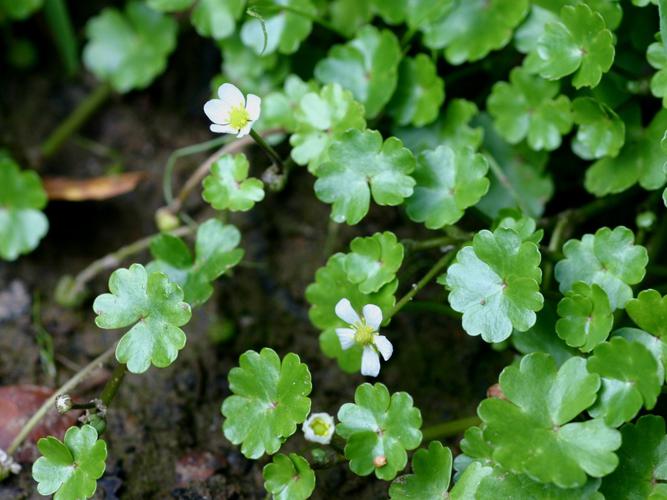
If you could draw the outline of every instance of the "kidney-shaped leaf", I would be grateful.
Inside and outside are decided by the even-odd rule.
[[[387,231],[383,233],[377,233],[372,236],[355,238],[350,245],[351,252],[345,256],[344,266],[347,279],[352,283],[358,284],[360,291],[365,294],[375,293],[396,278],[396,274],[402,263],[404,254],[404,248],[393,233]]]
[[[211,166],[211,172],[203,181],[203,190],[202,197],[217,210],[248,211],[258,202],[264,199],[264,188],[261,180],[248,176],[249,164],[245,155],[240,154],[236,155],[224,155]]]
[[[449,487],[452,465],[452,454],[449,448],[444,447],[439,441],[432,441],[427,449],[419,449],[412,458],[412,474],[401,476],[394,480],[389,490],[390,499],[404,500],[415,499],[442,499],[447,498],[447,491]]]
[[[224,400],[221,410],[225,418],[223,429],[225,437],[236,445],[242,444],[241,451],[247,458],[257,459],[265,453],[272,454],[278,451],[284,439],[295,433],[298,424],[304,421],[310,412],[311,402],[308,396],[312,390],[311,375],[307,367],[296,354],[290,353],[281,360],[277,353],[271,349],[265,347],[260,353],[250,350],[241,355],[238,367],[233,368],[228,375],[229,385],[232,395]]]
[[[580,157],[587,160],[601,158],[606,156],[613,157],[617,156],[625,140],[625,125],[622,119],[609,107],[593,98],[583,97],[574,100],[572,104],[574,122],[579,125],[576,136],[572,143],[572,149]]]
[[[275,455],[272,462],[263,468],[264,485],[267,491],[272,494],[272,498],[278,500],[304,500],[310,497],[315,487],[316,477],[307,460],[295,453],[290,453],[289,456],[282,454]]]
[[[132,264],[129,269],[121,268],[113,272],[109,280],[109,293],[97,296],[92,307],[97,315],[96,323],[100,328],[109,329],[123,328],[133,325],[121,339],[116,348],[116,358],[121,363],[127,364],[128,370],[133,373],[144,373],[152,363],[156,367],[167,367],[178,357],[178,351],[185,347],[186,337],[181,327],[189,321],[191,316],[190,306],[183,299],[183,292],[179,285],[169,280],[168,276],[160,272],[148,273],[141,264]]]
[[[555,326],[557,334],[570,346],[579,348],[583,352],[588,352],[607,339],[613,325],[613,313],[607,295],[603,289],[596,284],[589,284],[577,281],[558,304],[558,313],[560,317]]]
[[[659,337],[667,339],[667,297],[661,297],[660,293],[655,290],[644,290],[638,294],[637,298],[630,300],[626,305],[626,309],[629,316],[639,327],[648,332]]]

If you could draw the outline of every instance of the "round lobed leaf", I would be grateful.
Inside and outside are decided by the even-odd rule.
[[[472,245],[459,250],[454,264],[450,266],[446,274],[439,278],[438,282],[447,286],[450,291],[448,300],[453,309],[463,314],[463,329],[471,336],[481,335],[486,342],[501,342],[510,336],[513,329],[524,331],[534,325],[536,320],[535,312],[542,308],[543,298],[539,291],[541,272],[539,265],[541,258],[537,245],[530,241],[523,241],[513,229],[498,228],[493,233],[487,230],[482,230],[474,236]]]
[[[595,235],[589,234],[584,235],[581,240],[569,240],[563,247],[565,259],[558,262],[555,267],[555,276],[559,283],[561,293],[567,293],[577,281],[599,285],[606,293],[613,310],[623,308],[632,297],[632,290],[630,286],[638,283],[643,279],[649,255],[644,247],[633,244],[634,234],[626,227],[620,226],[612,229],[605,227],[598,230]]]
[[[355,403],[346,403],[339,409],[336,433],[347,441],[345,448],[345,456],[349,461],[350,470],[362,477],[374,473],[379,479],[392,480],[407,464],[407,450],[416,449],[421,442],[422,435],[419,429],[422,423],[420,411],[414,407],[412,397],[404,392],[398,392],[391,395],[382,383],[371,384],[365,383],[357,387],[355,394]]]
[[[49,225],[46,217],[41,211],[47,203],[47,198],[39,177],[35,171],[21,171],[18,165],[10,158],[0,154],[0,258],[10,261],[17,259],[19,255],[30,252],[37,246],[48,230]]]
[[[104,473],[107,454],[106,442],[98,438],[97,430],[90,425],[84,425],[80,428],[76,427],[70,427],[65,434],[63,442],[52,436],[40,439],[37,444],[39,450],[42,455],[34,464],[32,470],[33,477],[38,483],[37,490],[42,495],[54,495],[55,500],[87,499],[95,494],[97,481]]]
[[[178,357],[178,351],[185,347],[186,337],[181,327],[189,321],[191,316],[190,306],[183,299],[183,291],[178,284],[171,282],[165,274],[158,272],[149,273],[141,264],[132,264],[129,269],[121,268],[112,273],[109,280],[109,293],[100,295],[94,300],[93,308],[97,316],[95,322],[98,327],[106,329],[117,329],[133,325],[128,332],[124,334],[116,348],[116,359],[121,363],[126,364],[129,371],[133,373],[143,373],[152,365],[161,368],[169,366]]]
[[[369,237],[359,237],[354,239],[350,245],[351,252],[345,256],[343,264],[348,281],[358,285],[361,292],[365,294],[370,294],[378,291],[385,285],[393,281],[402,263],[404,254],[404,247],[391,232],[375,233]]]
[[[249,166],[248,160],[244,154],[224,155],[211,166],[211,172],[203,181],[203,189],[202,198],[217,210],[248,211],[258,202],[264,199],[264,188],[261,180],[248,176]]]
[[[357,224],[368,212],[371,195],[376,204],[394,206],[399,205],[412,194],[415,181],[409,174],[414,170],[415,160],[410,151],[402,146],[402,142],[393,136],[383,142],[381,134],[376,131],[351,129],[342,134],[329,148],[329,160],[318,168],[315,174],[318,178],[315,184],[315,193],[321,201],[332,204],[331,219],[338,223],[345,222],[350,225]]]
[[[315,77],[323,83],[338,83],[343,87],[351,91],[356,100],[364,104],[367,118],[375,118],[390,99],[396,88],[398,77],[398,67],[401,57],[401,50],[396,36],[388,30],[379,30],[372,26],[366,26],[359,31],[356,38],[344,45],[336,45],[329,52],[327,58],[320,60],[315,67]]]
[[[266,465],[263,470],[264,484],[267,491],[271,494],[273,499],[280,500],[304,500],[310,497],[315,488],[316,480],[315,474],[311,468],[307,460],[295,453],[290,453],[289,456],[282,454],[275,455],[271,463]]]
[[[145,88],[166,68],[167,58],[176,46],[177,24],[175,20],[156,11],[137,1],[131,1],[126,5],[124,13],[114,8],[106,8],[97,16],[89,20],[86,26],[86,33],[89,40],[83,51],[83,60],[88,69],[101,80],[108,82],[118,92],[124,93],[131,90]]]
[[[652,94],[657,97],[662,98],[663,102],[663,106],[667,105],[667,51],[664,44],[660,41],[649,45],[646,55],[648,63],[654,68],[658,70],[651,79],[650,86]]]
[[[291,134],[295,131],[297,126],[297,122],[295,112],[298,107],[303,96],[311,92],[315,93],[319,91],[316,82],[304,82],[299,76],[291,74],[285,79],[282,90],[277,90],[270,93],[264,97],[262,101],[261,114],[258,123],[262,129],[277,128],[282,128]]]
[[[555,326],[557,334],[570,346],[579,348],[583,352],[589,352],[607,339],[614,322],[613,313],[607,295],[603,289],[596,284],[589,285],[583,282],[577,282],[572,285],[572,289],[567,292],[565,297],[558,303],[558,314],[561,318],[557,321]]]
[[[489,182],[487,177],[488,163],[485,157],[469,148],[462,148],[454,150],[448,146],[441,146],[434,150],[422,152],[418,157],[415,171],[413,175],[416,182],[413,195],[405,201],[406,211],[411,220],[424,223],[428,229],[437,229],[456,223],[464,214],[465,209],[476,204],[488,192]]]
[[[510,82],[496,82],[487,101],[487,109],[494,119],[495,127],[499,134],[513,145],[526,138],[531,149],[552,151],[561,145],[561,136],[567,134],[572,126],[571,102],[564,94],[556,97],[559,91],[559,83],[547,81],[529,73],[526,68],[516,67],[510,73]]]
[[[311,402],[308,396],[312,390],[311,375],[307,367],[296,354],[289,353],[282,360],[274,350],[265,347],[260,353],[250,350],[241,355],[238,367],[233,368],[229,373],[228,378],[231,395],[224,400],[221,411],[225,418],[223,429],[225,437],[235,445],[242,444],[241,451],[248,459],[257,459],[265,453],[274,454],[279,450],[284,439],[292,435],[297,429],[297,425],[303,422],[310,412]]]
[[[604,104],[592,98],[582,97],[574,100],[572,104],[574,122],[579,125],[576,136],[572,143],[572,150],[580,157],[587,160],[598,159],[606,156],[616,157],[625,141],[625,124],[613,110]]]
[[[667,337],[667,297],[661,297],[660,293],[655,290],[650,289],[642,291],[638,294],[637,298],[630,300],[626,305],[627,312],[631,319],[642,329],[656,336],[663,338]]]
[[[447,498],[447,491],[449,487],[452,465],[452,452],[437,441],[432,441],[427,449],[419,449],[412,458],[412,466],[413,474],[401,476],[395,479],[390,486],[389,495],[391,499],[405,500],[414,499],[428,499]]]

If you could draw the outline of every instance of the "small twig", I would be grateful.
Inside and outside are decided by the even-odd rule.
[[[31,432],[54,405],[56,399],[59,395],[68,393],[80,383],[92,372],[103,365],[115,352],[115,345],[108,349],[72,377],[49,397],[21,429],[19,433],[14,439],[7,450],[8,455],[12,456]]]
[[[470,427],[478,425],[482,422],[478,416],[471,416],[434,425],[423,429],[422,431],[423,441],[425,442],[430,440],[447,438],[461,434]]]

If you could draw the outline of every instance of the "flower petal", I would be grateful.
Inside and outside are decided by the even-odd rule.
[[[230,125],[226,124],[225,125],[215,124],[211,124],[210,126],[210,130],[215,133],[224,133],[235,134],[237,133],[237,129],[236,129]]]
[[[379,356],[377,352],[373,347],[369,346],[365,346],[362,354],[361,369],[361,374],[367,376],[377,377],[379,373],[380,369],[380,360]]]
[[[207,117],[213,122],[219,124],[225,124],[229,123],[229,114],[230,108],[227,104],[222,101],[218,99],[214,99],[206,102],[204,106],[204,111]]]
[[[218,95],[221,100],[225,102],[230,108],[238,106],[245,107],[245,99],[242,92],[234,85],[229,83],[224,83],[219,87],[218,91]]]
[[[248,135],[251,129],[254,122],[250,121],[246,126],[239,130],[237,137],[240,138],[245,136]]]
[[[355,330],[348,328],[337,328],[336,331],[342,349],[346,350],[352,347],[355,343]]]
[[[358,315],[347,298],[343,298],[336,304],[335,309],[336,316],[347,323],[352,325],[361,321]]]
[[[372,328],[376,331],[378,331],[382,322],[382,310],[376,305],[372,304],[368,304],[364,306],[362,311],[366,324]]]
[[[258,119],[260,115],[261,107],[261,98],[253,94],[248,94],[247,96],[246,107],[250,120],[254,121]]]
[[[377,349],[383,357],[385,361],[389,360],[393,353],[393,346],[389,340],[385,336],[381,335],[376,335],[374,339],[374,344]]]

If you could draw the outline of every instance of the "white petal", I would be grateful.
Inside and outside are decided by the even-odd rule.
[[[347,350],[355,344],[355,330],[348,328],[337,328],[336,331],[339,341],[343,350]]]
[[[254,122],[250,121],[246,126],[239,130],[237,137],[240,138],[245,136],[248,135],[251,129]]]
[[[218,90],[218,94],[219,98],[223,101],[230,107],[236,107],[238,106],[245,107],[245,101],[244,97],[242,93],[235,85],[229,83],[225,83],[220,86]]]
[[[210,130],[215,133],[224,133],[235,134],[237,133],[237,129],[228,124],[224,125],[216,124],[211,124],[210,126]]]
[[[367,376],[377,377],[379,373],[380,369],[380,359],[378,354],[374,348],[370,346],[365,346],[363,352],[362,356],[361,369],[361,374]]]
[[[246,109],[249,115],[250,120],[254,121],[258,119],[260,115],[261,107],[261,98],[253,94],[247,94]]]
[[[342,320],[351,325],[352,325],[361,321],[358,315],[347,298],[343,298],[336,304],[335,308],[335,312],[337,316]]]
[[[374,339],[374,343],[376,347],[386,362],[392,356],[393,352],[393,346],[389,340],[385,336],[381,335],[377,335]]]
[[[312,442],[316,442],[322,444],[330,444],[335,428],[335,423],[333,417],[327,413],[323,412],[319,413],[312,413],[303,424],[302,427],[305,439]],[[322,420],[329,425],[329,428],[327,434],[323,436],[315,434],[312,428],[312,422],[317,419]]]
[[[212,122],[220,124],[225,124],[229,122],[229,114],[230,108],[227,104],[222,101],[218,99],[214,99],[206,102],[204,106],[204,111],[206,115]]]
[[[382,322],[382,313],[381,309],[377,306],[373,304],[368,304],[364,306],[362,311],[366,324],[372,328],[376,331],[378,331]]]

